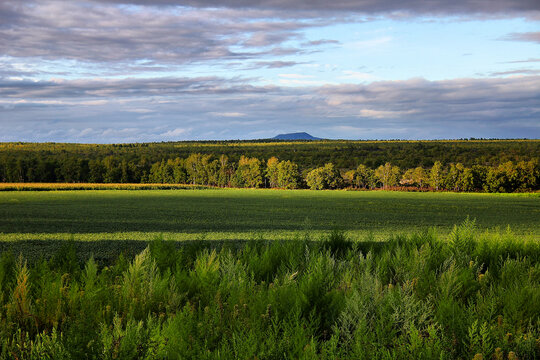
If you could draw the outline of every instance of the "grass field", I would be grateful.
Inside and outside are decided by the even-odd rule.
[[[409,193],[376,191],[366,192],[342,191],[209,189],[205,190],[171,190],[117,191],[111,190],[89,191],[10,191],[0,192],[0,241],[33,240],[60,240],[72,238],[79,241],[94,240],[150,240],[161,233],[165,239],[180,240],[246,240],[255,238],[272,239],[290,239],[307,230],[316,235],[335,229],[345,230],[354,241],[371,234],[378,238],[401,232],[410,232],[435,227],[439,233],[445,234],[468,217],[475,220],[480,230],[510,227],[515,234],[540,237],[540,194],[514,194],[510,195],[435,193]]]
[[[168,358],[233,359],[536,359],[540,358],[540,194],[482,194],[283,190],[208,189],[204,190],[142,190],[0,191],[0,359],[164,359]],[[200,240],[180,242],[155,240],[161,238],[175,240]],[[514,234],[504,232],[508,225]],[[298,239],[297,241],[262,241]]]

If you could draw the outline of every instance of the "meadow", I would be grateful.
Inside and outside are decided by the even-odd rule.
[[[79,241],[96,240],[137,240],[146,241],[161,234],[167,240],[242,240],[261,238],[269,240],[289,239],[308,230],[316,237],[334,229],[345,230],[351,239],[360,240],[368,235],[381,238],[394,233],[417,231],[432,227],[442,234],[447,234],[453,226],[468,218],[475,219],[479,228],[489,230],[510,227],[515,234],[527,236],[540,236],[540,194],[480,194],[391,192],[387,191],[328,191],[240,189],[209,189],[205,190],[45,191],[12,191],[0,192],[0,241],[31,240],[60,240],[72,238]]]

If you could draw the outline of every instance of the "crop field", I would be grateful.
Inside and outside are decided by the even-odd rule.
[[[539,194],[487,194],[235,189],[115,190],[0,191],[0,359],[76,359],[83,358],[114,359],[216,358],[390,359],[535,359],[540,357],[540,198]]]
[[[84,191],[48,191],[0,192],[0,240],[60,240],[73,237],[77,240],[150,240],[161,233],[168,240],[245,240],[254,238],[273,239],[289,239],[307,230],[317,235],[334,229],[345,230],[352,239],[360,240],[367,235],[382,237],[395,233],[417,231],[433,227],[441,233],[448,233],[454,225],[462,222],[468,217],[475,220],[479,229],[510,228],[514,234],[540,236],[540,194],[490,195],[486,194],[425,193],[338,191],[219,189],[204,190]]]
[[[352,241],[386,240],[395,234],[408,234],[431,229],[443,236],[451,231],[454,225],[462,223],[468,217],[475,221],[480,231],[510,230],[523,238],[538,238],[540,234],[540,194],[510,194],[504,195],[480,194],[337,191],[222,189],[200,190],[125,190],[51,191],[0,191],[0,250],[10,250],[15,253],[23,252],[28,259],[49,257],[59,249],[66,240],[74,240],[80,259],[86,259],[92,255],[99,261],[106,262],[121,253],[131,257],[144,249],[148,242],[158,238],[167,240],[209,242],[213,247],[232,242],[239,244],[252,241],[303,239],[308,232],[311,240],[317,240],[334,230],[344,231]]]

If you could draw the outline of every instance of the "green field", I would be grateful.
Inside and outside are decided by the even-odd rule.
[[[161,234],[168,240],[246,240],[255,238],[272,239],[291,239],[308,230],[315,235],[338,229],[346,231],[353,240],[360,240],[370,233],[380,239],[396,233],[407,233],[435,227],[439,233],[445,234],[468,217],[475,220],[480,230],[506,229],[508,225],[514,234],[540,237],[540,194],[514,194],[508,195],[441,193],[416,193],[373,191],[369,192],[342,191],[214,189],[210,190],[76,191],[0,192],[0,241],[30,240],[60,240],[72,238],[79,241],[94,240],[150,240]]]
[[[207,189],[203,190],[128,190],[0,191],[0,359],[168,359],[501,359],[540,359],[540,194],[485,194],[286,190]],[[300,241],[260,241],[294,239]],[[165,241],[161,239],[198,241]]]

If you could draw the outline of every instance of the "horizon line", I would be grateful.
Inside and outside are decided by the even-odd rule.
[[[335,141],[346,142],[433,142],[456,141],[539,141],[540,138],[483,138],[472,137],[468,138],[450,138],[428,139],[346,139],[319,138],[314,140],[306,139],[286,139],[264,138],[242,139],[208,139],[176,140],[152,141],[118,142],[81,142],[59,141],[0,141],[0,144],[65,144],[88,145],[120,145],[143,144],[183,143],[210,142],[227,142],[231,143],[238,142],[274,142],[278,143],[295,142],[331,142]]]

